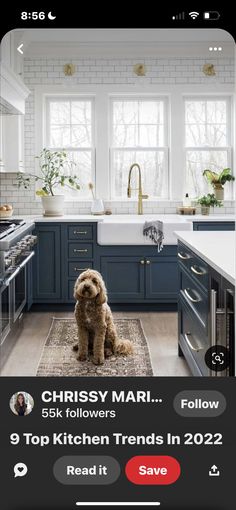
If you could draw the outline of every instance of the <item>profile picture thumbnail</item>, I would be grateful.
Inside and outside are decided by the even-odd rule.
[[[24,391],[20,391],[14,394],[13,394],[10,400],[10,408],[13,413],[18,416],[24,416],[28,415],[32,412],[34,405],[34,401],[32,396],[28,393]]]

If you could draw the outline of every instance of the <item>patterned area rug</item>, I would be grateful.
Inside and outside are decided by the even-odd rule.
[[[72,349],[73,344],[77,342],[77,327],[74,319],[67,318],[63,319],[53,318],[52,322],[36,375],[48,377],[55,376],[152,376],[153,374],[148,346],[142,327],[140,319],[116,319],[115,322],[120,338],[130,339],[134,344],[134,354],[126,357],[120,356],[113,356],[106,359],[104,365],[100,366],[94,365],[91,360],[84,362],[80,362],[76,360],[76,354]]]

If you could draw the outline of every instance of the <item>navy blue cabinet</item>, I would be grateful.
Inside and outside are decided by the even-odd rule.
[[[101,272],[107,287],[109,299],[110,302],[130,302],[144,299],[144,268],[145,261],[143,257],[137,256],[101,256]]]
[[[159,255],[156,247],[130,246],[107,246],[101,248],[100,269],[108,290],[109,302],[114,303],[177,303],[178,289],[178,273],[176,251],[176,246],[165,246],[162,252]]]
[[[193,230],[202,231],[225,231],[227,230],[231,231],[235,230],[235,222],[231,221],[220,222],[210,221],[209,222],[205,221],[203,222],[194,222],[193,225]]]
[[[152,299],[158,300],[163,302],[168,301],[177,301],[178,289],[178,273],[176,256],[174,257],[164,257],[160,258],[156,257],[148,257],[145,262],[145,295],[147,299]]]
[[[33,262],[33,299],[35,303],[60,302],[62,298],[61,287],[61,226],[58,224],[49,224],[45,223],[36,225],[35,233],[38,237],[38,242],[36,246],[35,255]]]

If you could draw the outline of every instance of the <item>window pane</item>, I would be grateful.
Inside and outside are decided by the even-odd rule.
[[[79,147],[77,148],[86,147],[90,147],[91,145],[91,126],[79,125],[81,126],[72,126],[71,129],[71,147]]]
[[[133,125],[130,125],[124,124],[122,125],[118,125],[114,126],[113,137],[113,145],[116,147],[127,147],[136,146],[138,137],[137,134],[137,126]]]
[[[201,123],[197,124],[191,124],[186,126],[186,146],[189,147],[194,147],[205,146],[206,138],[206,128],[205,124],[199,124]]]
[[[75,163],[72,167],[71,173],[78,176],[81,189],[77,191],[70,189],[67,187],[63,187],[63,192],[67,198],[75,199],[89,197],[87,198],[91,198],[91,193],[88,188],[88,183],[92,181],[92,155],[91,151],[75,151],[67,153],[69,160]],[[69,170],[67,173],[69,174]]]
[[[186,137],[186,147],[222,147],[227,145],[227,127],[226,122],[227,118],[226,114],[227,106],[226,101],[196,101],[186,101],[185,106],[185,121],[186,125],[185,129]]]
[[[113,119],[114,125],[119,124],[136,124],[138,121],[138,102],[136,101],[114,101],[113,104]]]
[[[53,149],[53,147],[60,148],[62,149],[67,147],[70,146],[70,127],[68,126],[51,126],[50,135],[50,145]]]
[[[201,123],[202,123],[206,121],[205,110],[205,101],[186,101],[185,104],[185,118],[186,124],[191,123],[195,124],[200,122]]]
[[[218,124],[223,123],[221,124],[226,124],[226,101],[207,101],[207,122],[210,123],[214,123]]]
[[[141,125],[139,131],[139,144],[137,145],[144,147],[156,147],[163,146],[164,142],[163,137],[164,133],[163,126],[153,125]]]
[[[71,123],[74,124],[91,124],[91,102],[89,101],[72,101],[71,104]]]
[[[140,165],[142,174],[142,183],[143,193],[162,198],[166,198],[168,195],[168,183],[167,174],[165,171],[164,151],[123,151],[115,150],[113,153],[113,166],[115,185],[115,197],[127,197],[127,189],[129,168],[135,161]],[[133,170],[132,175],[131,187],[138,188],[138,170],[137,168]],[[137,196],[138,191],[132,191],[132,196]]]
[[[206,145],[212,146],[215,147],[220,147],[225,146],[227,145],[226,132],[226,125],[213,124],[211,125],[207,125],[206,132]]]
[[[164,121],[163,102],[157,101],[141,101],[139,104],[139,120],[140,124],[163,124]]]
[[[186,190],[193,198],[209,192],[213,192],[212,188],[206,181],[202,174],[205,169],[210,169],[214,171],[218,172],[222,169],[227,167],[227,151],[187,151],[186,156]],[[226,196],[230,194],[230,186],[226,185],[225,190]]]
[[[55,101],[51,102],[50,103],[50,120],[51,124],[69,124],[70,122],[70,103],[67,101]]]

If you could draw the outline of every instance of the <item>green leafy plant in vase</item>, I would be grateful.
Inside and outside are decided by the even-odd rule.
[[[204,170],[203,175],[212,186],[214,190],[214,193],[218,201],[219,200],[224,200],[224,186],[227,182],[231,182],[235,180],[235,178],[231,173],[231,169],[229,168],[225,168],[219,173],[217,173],[207,169]]]
[[[207,195],[204,195],[197,200],[197,203],[201,205],[201,214],[204,215],[209,215],[210,211],[210,207],[222,207],[223,205],[221,201],[217,199],[215,195],[213,194],[208,193]]]
[[[33,183],[40,183],[41,187],[36,191],[36,195],[40,196],[44,210],[44,215],[49,216],[57,216],[63,214],[64,194],[58,193],[58,189],[61,188],[68,187],[74,190],[80,190],[80,187],[78,177],[75,171],[76,163],[69,160],[65,151],[51,151],[48,149],[44,148],[36,159],[38,159],[41,174],[39,175],[17,173],[17,183],[19,188],[30,189]]]

